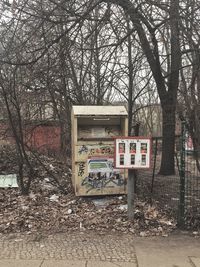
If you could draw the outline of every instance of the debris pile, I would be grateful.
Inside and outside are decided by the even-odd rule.
[[[69,167],[63,166],[62,162],[40,155],[40,159],[45,166],[45,169],[40,166],[40,164],[32,158],[32,163],[36,171],[31,188],[29,196],[22,196],[18,188],[0,188],[0,233],[23,232],[33,233],[36,232],[52,232],[95,230],[99,232],[110,231],[118,231],[126,233],[130,232],[136,235],[144,236],[157,235],[167,236],[176,226],[176,221],[165,212],[161,210],[156,203],[150,206],[146,201],[136,200],[135,209],[135,216],[134,221],[128,221],[127,214],[127,203],[126,196],[110,196],[98,198],[92,197],[75,197],[71,183],[71,171]],[[0,151],[1,160],[0,165],[1,173],[16,172],[17,168],[15,165],[14,153]],[[62,193],[51,176],[51,173],[59,179],[59,183],[65,188],[66,195]]]
[[[118,197],[107,197],[107,203],[102,206],[96,206],[92,199],[93,198],[75,198],[73,194],[65,195],[54,191],[53,189],[45,189],[38,193],[31,192],[29,196],[21,196],[16,189],[6,189],[4,190],[0,190],[0,204],[1,208],[0,219],[0,232],[6,233],[15,232],[32,232],[49,231],[51,232],[79,230],[83,231],[87,230],[106,231],[104,230],[125,232],[126,233],[131,232],[135,234],[143,236],[154,235],[161,235],[165,236],[175,228],[175,222],[160,211],[154,206],[149,206],[146,202],[137,201],[135,213],[135,218],[133,222],[128,221],[127,216],[127,209],[125,196],[121,201]]]

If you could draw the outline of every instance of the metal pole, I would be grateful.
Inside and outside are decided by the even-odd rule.
[[[129,169],[128,172],[128,178],[127,191],[128,189],[127,195],[128,211],[128,218],[129,220],[133,220],[134,218],[134,175],[135,177],[134,173],[134,169]]]
[[[185,121],[182,121],[181,128],[181,148],[180,165],[180,194],[179,211],[179,215],[178,222],[179,226],[184,226],[185,208],[185,150],[186,134]]]
[[[154,160],[153,171],[152,176],[151,191],[151,196],[150,201],[152,205],[153,188],[154,188],[155,171],[156,165],[157,153],[158,139],[157,137],[155,140],[155,147],[154,156]]]

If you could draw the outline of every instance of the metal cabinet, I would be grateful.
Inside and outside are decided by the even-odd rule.
[[[121,194],[126,193],[126,188],[127,172],[124,170],[114,169],[114,137],[121,136],[127,136],[128,132],[128,123],[127,112],[124,106],[73,106],[71,116],[72,122],[71,126],[72,134],[72,180],[76,196],[100,195]]]

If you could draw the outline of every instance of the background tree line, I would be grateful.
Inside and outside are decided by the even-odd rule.
[[[200,82],[199,69],[199,4],[197,0],[167,0],[163,1],[121,0],[78,1],[36,0],[31,1],[22,0],[13,2],[3,1],[0,5],[0,93],[5,113],[14,135],[20,157],[19,166],[28,165],[30,169],[30,176],[33,171],[28,159],[24,145],[23,129],[26,121],[34,118],[44,104],[43,99],[45,95],[45,105],[50,107],[53,111],[51,115],[53,119],[58,119],[61,130],[62,142],[61,146],[64,156],[70,141],[70,112],[72,104],[87,105],[100,105],[124,102],[128,104],[129,114],[129,134],[134,134],[135,112],[142,106],[148,106],[160,103],[162,110],[162,133],[163,137],[160,173],[165,175],[173,174],[175,170],[174,155],[176,114],[185,119],[195,147],[195,151],[199,151],[200,141],[200,125],[199,111],[200,93],[199,86]],[[32,112],[27,112],[27,105],[31,106]],[[32,103],[32,98],[36,99],[37,105]],[[198,153],[196,157],[198,164]]]

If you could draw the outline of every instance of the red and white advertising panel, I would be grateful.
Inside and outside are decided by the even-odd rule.
[[[150,168],[151,154],[151,138],[143,137],[123,137],[119,138],[115,138],[115,168],[142,169],[146,169]]]
[[[187,133],[186,132],[186,137],[185,148],[186,152],[193,152],[194,151],[193,142],[191,136]]]

